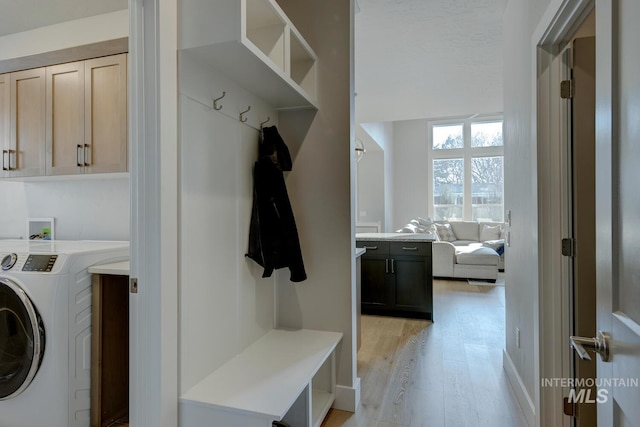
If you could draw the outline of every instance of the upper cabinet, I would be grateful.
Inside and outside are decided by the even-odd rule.
[[[46,69],[46,88],[47,92],[46,107],[46,150],[47,154],[46,175],[64,175],[82,173],[84,166],[84,116],[85,112],[84,99],[84,62],[77,62],[48,67]]]
[[[276,109],[305,108],[316,108],[316,77],[317,57],[300,33],[274,0],[233,0],[213,2],[209,0],[183,0],[181,4],[181,47],[185,53],[221,71]]]
[[[127,54],[111,56],[11,73],[0,76],[0,140],[3,152],[1,177],[26,177],[48,175],[68,175],[90,173],[123,172],[127,171]]]
[[[9,174],[13,177],[25,177],[43,175],[45,171],[45,98],[45,68],[34,69],[11,73],[10,81],[11,85],[11,105],[10,124],[11,132],[9,154]]]
[[[85,140],[85,153],[84,151],[86,173],[125,172],[127,169],[127,54],[118,55],[100,58],[85,61],[85,124],[84,128]]]

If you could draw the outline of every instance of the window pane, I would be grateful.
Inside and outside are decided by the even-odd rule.
[[[502,121],[497,122],[475,123],[471,123],[471,147],[480,147],[503,146]]]
[[[463,182],[464,176],[464,166],[463,159],[440,159],[433,161],[433,165],[434,199],[433,197],[435,219],[441,220],[456,219],[462,219],[463,215],[463,210],[464,188]]]
[[[503,156],[497,156],[495,157],[477,157],[472,159],[472,219],[480,221],[503,221],[503,187]]]
[[[464,143],[463,140],[463,124],[455,124],[457,125],[434,126],[432,127],[433,135],[433,149],[442,149],[463,148]]]

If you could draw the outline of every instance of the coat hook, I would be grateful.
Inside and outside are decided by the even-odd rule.
[[[262,130],[263,125],[264,125],[270,121],[270,116],[268,116],[266,120],[260,123],[260,127]]]
[[[251,110],[251,106],[248,106],[247,110],[244,111],[240,113],[240,122],[244,123],[245,122],[247,121],[247,118],[245,118],[242,116]]]
[[[219,101],[225,97],[226,95],[226,91],[223,91],[222,96],[213,100],[213,107],[215,110],[219,110],[222,109],[222,106],[218,106],[217,103]]]

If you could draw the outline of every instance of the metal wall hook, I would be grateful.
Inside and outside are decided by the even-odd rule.
[[[222,106],[218,106],[217,103],[219,101],[225,97],[226,95],[226,91],[223,91],[222,96],[213,100],[213,107],[215,110],[219,110],[222,109]]]
[[[263,127],[263,125],[264,125],[270,121],[270,116],[268,116],[266,120],[260,123],[260,129],[264,128]]]
[[[240,113],[240,122],[244,123],[245,122],[247,121],[247,118],[245,118],[242,116],[251,110],[251,106],[248,106],[247,110],[244,111]]]

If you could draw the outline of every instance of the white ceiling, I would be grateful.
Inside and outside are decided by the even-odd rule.
[[[359,10],[355,17],[355,66],[356,118],[358,122],[389,121],[420,118],[433,118],[502,111],[502,17],[507,0],[358,0]]]
[[[432,118],[481,113],[498,112],[502,110],[502,16],[507,0],[357,0],[359,10],[355,18],[355,55],[356,117],[358,122],[387,121],[420,118]],[[0,36],[75,19],[106,13],[127,8],[128,0],[0,0]]]
[[[29,30],[66,21],[92,16],[128,8],[128,0],[7,0],[0,0],[0,36]]]

